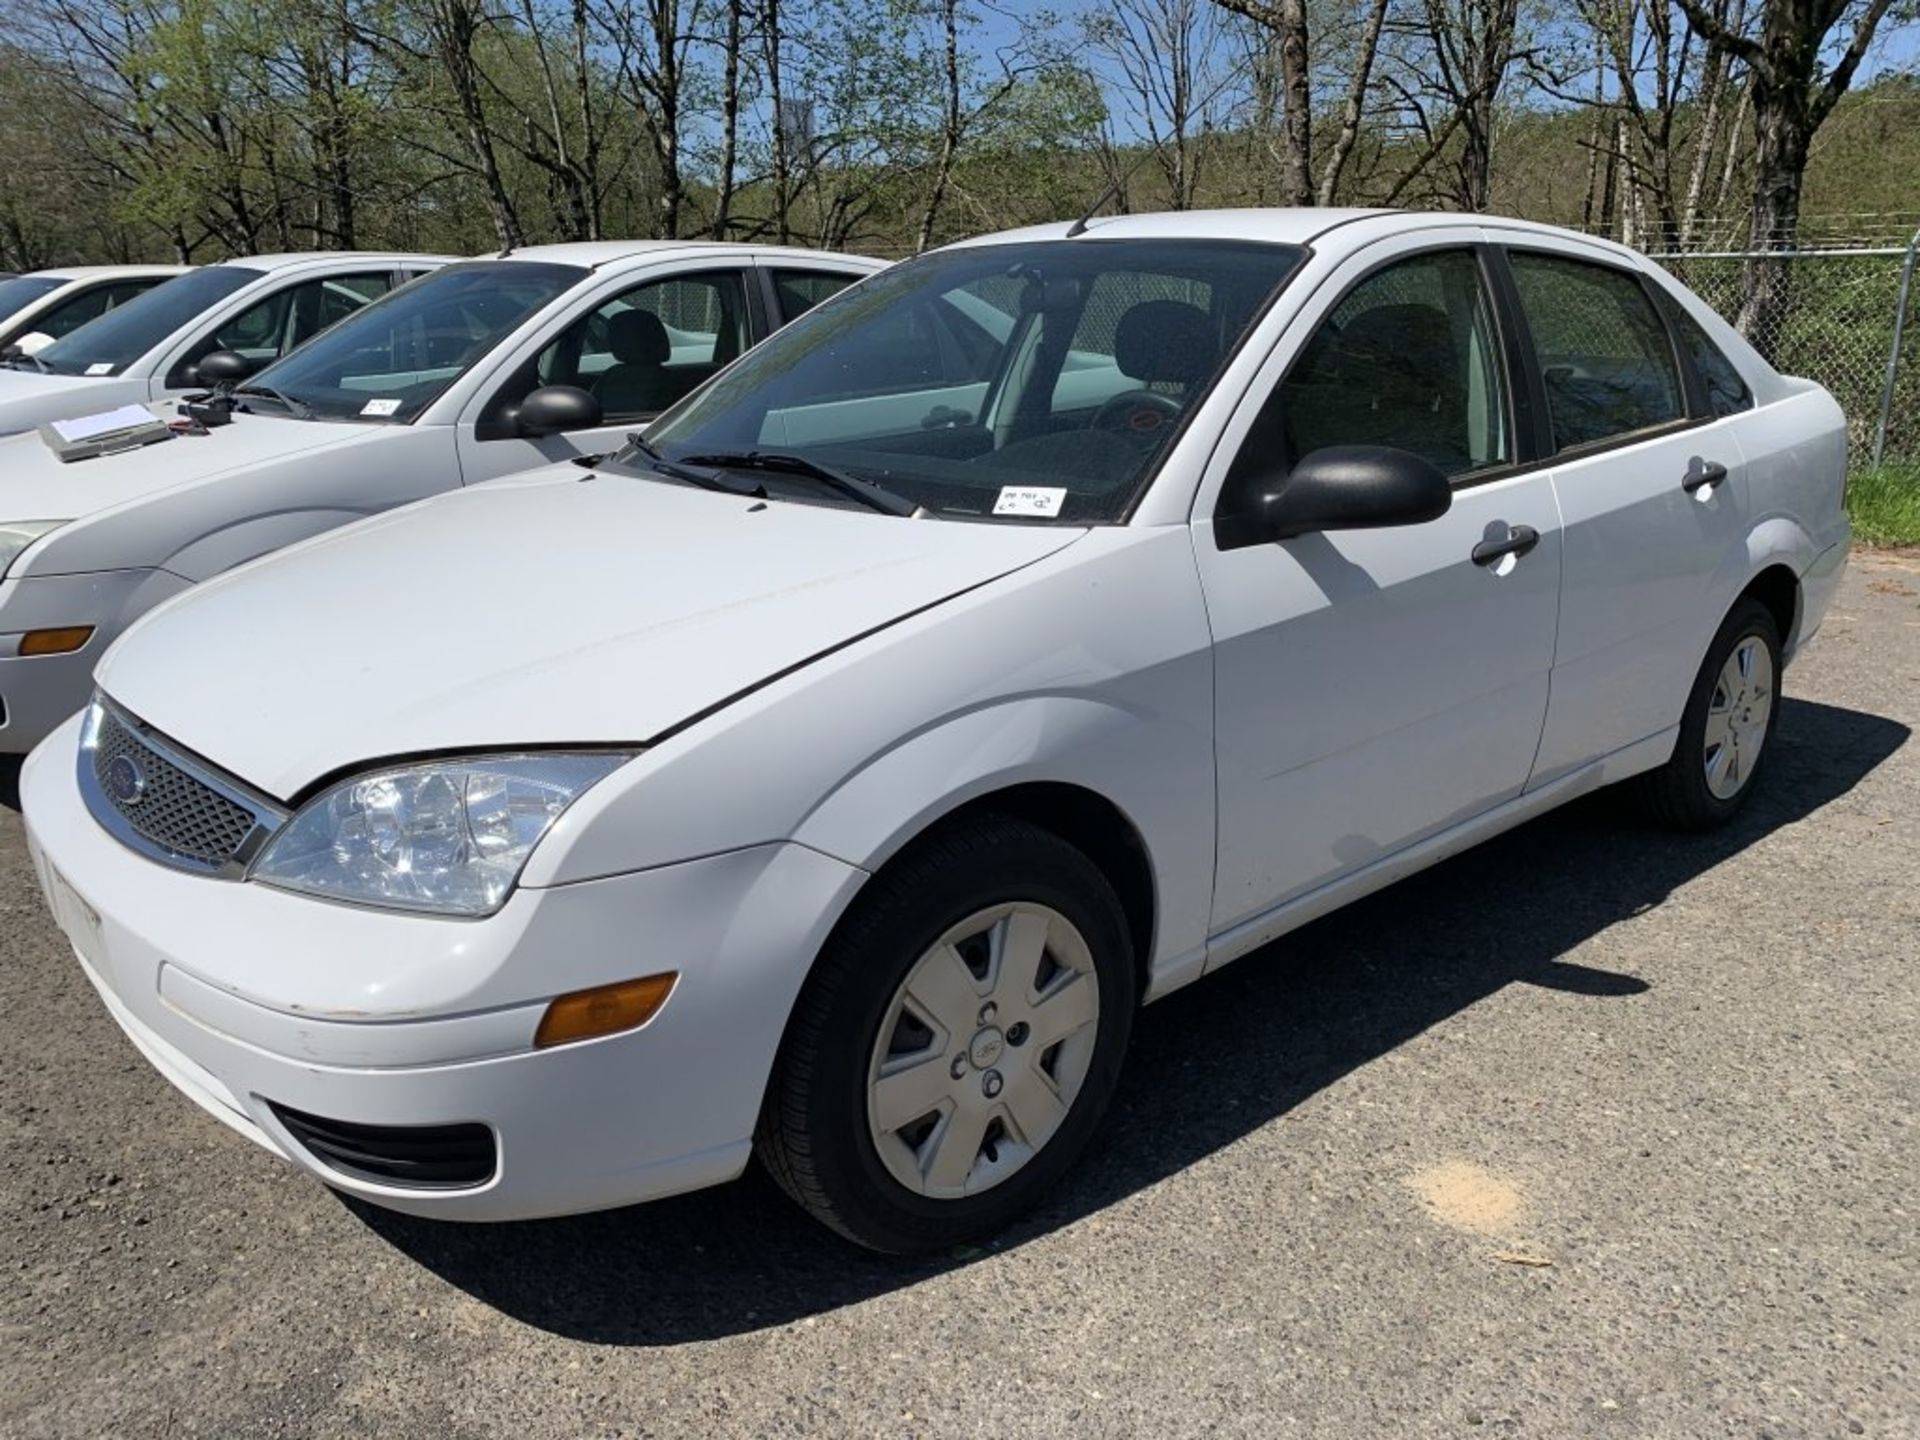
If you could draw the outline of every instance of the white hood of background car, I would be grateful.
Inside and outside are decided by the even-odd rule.
[[[626,476],[598,476],[568,466],[441,497],[336,531],[196,588],[152,613],[108,653],[97,674],[102,688],[124,707],[210,761],[284,800],[323,776],[385,758],[463,749],[643,742],[791,668],[901,617],[1048,556],[1085,532],[1072,528],[908,519],[821,505],[743,499]]]
[[[122,377],[85,377],[0,367],[0,437],[28,430],[50,420],[71,418],[109,409],[128,402],[143,402],[149,394],[147,380]]]
[[[276,461],[324,446],[378,438],[388,427],[295,420],[282,417],[245,414],[203,436],[183,435],[134,450],[69,462],[60,461],[37,432],[0,439],[0,521],[81,518],[164,489]],[[153,407],[162,418],[172,418],[173,404]]]

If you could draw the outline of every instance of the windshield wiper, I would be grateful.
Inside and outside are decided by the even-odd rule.
[[[929,513],[917,503],[872,481],[822,464],[801,455],[781,452],[744,451],[740,452],[720,452],[684,457],[682,463],[738,470],[761,470],[809,477],[845,496],[883,513],[918,518]]]
[[[22,362],[29,364],[39,373],[57,373],[35,355],[23,351],[6,357],[4,361],[8,368],[19,369],[24,368]]]
[[[731,484],[711,474],[702,473],[668,460],[637,432],[631,432],[627,437],[627,448],[640,454],[648,468],[669,478],[709,490],[749,498],[763,499],[767,496],[763,486],[743,486]],[[608,463],[619,465],[624,451],[607,458]]]
[[[280,404],[295,418],[303,420],[314,419],[314,412],[306,403],[271,386],[249,384],[240,387],[233,393],[237,396],[263,396]]]

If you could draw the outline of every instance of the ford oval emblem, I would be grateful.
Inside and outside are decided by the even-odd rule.
[[[148,786],[147,776],[137,760],[124,754],[113,758],[108,766],[105,779],[108,791],[115,801],[124,806],[139,804]]]

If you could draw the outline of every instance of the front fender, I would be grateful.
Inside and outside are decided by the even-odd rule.
[[[1176,730],[1143,710],[1075,695],[1028,695],[953,716],[886,749],[830,790],[796,828],[795,840],[870,872],[879,869],[906,844],[948,815],[998,791],[1035,782],[1073,786],[1104,799],[1120,811],[1145,847],[1154,884],[1155,974],[1203,950],[1211,902],[1214,813],[1211,753],[1190,731]]]

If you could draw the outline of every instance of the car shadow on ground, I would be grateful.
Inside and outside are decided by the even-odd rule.
[[[1309,926],[1141,1013],[1121,1090],[1093,1147],[1051,1204],[993,1245],[995,1251],[1082,1219],[1206,1157],[1442,1020],[1515,982],[1581,994],[1603,1009],[1649,990],[1645,980],[1573,964],[1561,958],[1598,932],[1661,904],[1676,888],[1843,795],[1910,738],[1907,727],[1886,718],[1806,701],[1786,701],[1763,786],[1735,825],[1705,836],[1672,835],[1646,827],[1612,792],[1589,797]],[[418,1220],[347,1201],[373,1232],[465,1292],[532,1326],[598,1344],[656,1345],[729,1335],[836,1309],[956,1267],[985,1253],[966,1249],[928,1261],[900,1262],[862,1253],[812,1223],[754,1169],[740,1183],[704,1193],[591,1216],[500,1226],[464,1226]],[[634,1096],[634,1104],[671,1103],[671,1097]]]
[[[14,756],[0,756],[0,807],[18,811],[20,807],[19,782],[24,757]]]

